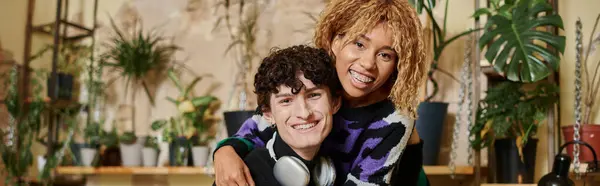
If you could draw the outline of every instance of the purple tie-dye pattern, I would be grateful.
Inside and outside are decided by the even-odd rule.
[[[254,143],[254,147],[257,148],[265,147],[265,143],[259,138],[255,135],[259,133],[258,125],[256,121],[251,118],[248,118],[243,124],[234,136],[237,137],[242,137],[248,139],[249,139]]]
[[[385,120],[380,120],[378,121],[373,123],[367,128],[370,129],[379,129],[384,127],[390,125],[389,123],[384,121]]]
[[[368,182],[370,176],[374,174],[382,168],[383,168],[389,154],[388,152],[385,156],[379,159],[374,159],[370,156],[361,161],[358,165],[363,171],[360,174],[360,178],[359,178],[361,181]]]

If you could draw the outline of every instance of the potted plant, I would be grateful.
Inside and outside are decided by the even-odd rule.
[[[116,126],[115,128],[114,124],[110,132],[107,132],[103,130],[101,132],[100,144],[104,147],[102,151],[100,153],[100,160],[99,164],[102,166],[121,166],[122,164],[122,160],[119,145],[119,136],[117,133]]]
[[[220,101],[212,101],[209,105],[205,106],[200,106],[198,113],[204,115],[201,117],[197,117],[194,122],[194,126],[196,129],[196,134],[192,138],[192,151],[194,166],[201,167],[205,166],[209,156],[210,152],[208,145],[209,142],[215,139],[216,133],[216,129],[215,131],[216,124],[219,119],[215,116],[215,113],[218,109],[220,105]]]
[[[152,167],[157,166],[158,150],[159,150],[158,139],[154,136],[147,136],[144,145],[142,152],[143,166],[146,167]]]
[[[578,46],[576,53],[576,93],[576,104],[575,113],[576,119],[580,120],[580,140],[589,143],[597,154],[600,154],[600,140],[596,137],[600,135],[600,124],[593,124],[592,117],[597,109],[593,109],[596,103],[597,96],[600,89],[600,69],[598,68],[600,65],[600,60],[594,64],[593,62],[588,63],[589,58],[595,54],[595,50],[600,44],[600,35],[596,35],[596,31],[600,18],[600,13],[596,19],[595,23],[586,48],[583,51],[583,45],[581,29],[582,25],[580,20],[577,21],[577,33],[576,44]],[[592,151],[587,148],[580,148],[580,154],[579,159],[584,162],[592,162],[593,158]],[[574,125],[562,127],[563,135],[566,141],[574,140]],[[573,145],[567,147],[568,154],[573,158]],[[581,82],[583,72],[586,74]]]
[[[190,139],[197,131],[198,128],[202,129],[205,127],[203,123],[204,119],[204,113],[208,110],[214,109],[214,107],[210,107],[217,99],[212,96],[194,96],[192,92],[194,87],[201,79],[201,77],[196,77],[189,85],[185,86],[181,83],[181,81],[175,74],[174,69],[169,69],[167,75],[180,92],[180,93],[176,99],[167,96],[167,100],[175,104],[178,110],[178,114],[166,120],[158,120],[152,123],[152,130],[157,131],[162,129],[163,140],[170,144],[169,151],[170,162],[171,166],[187,166],[189,161],[190,148],[191,144]]]
[[[229,136],[234,135],[242,125],[245,120],[253,116],[255,112],[250,96],[251,92],[248,85],[248,72],[252,70],[252,65],[259,57],[256,47],[256,37],[259,30],[258,25],[258,20],[263,8],[267,3],[256,1],[242,0],[238,1],[220,0],[218,4],[225,9],[225,14],[218,18],[214,29],[219,27],[221,23],[225,23],[231,42],[225,51],[225,55],[233,50],[233,55],[236,60],[238,69],[234,79],[233,87],[228,105],[229,108],[223,113],[227,130]],[[232,25],[232,20],[236,20],[238,22]]]
[[[499,183],[517,183],[517,177],[521,175],[524,183],[533,183],[533,177],[535,165],[536,147],[537,140],[535,138],[537,127],[545,122],[545,115],[548,110],[553,108],[554,104],[557,102],[559,89],[555,84],[544,82],[537,84],[534,90],[528,91],[524,90],[523,83],[513,82],[508,81],[487,89],[487,95],[479,104],[475,123],[470,130],[471,147],[478,150],[491,146],[495,147],[497,166],[496,172]]]
[[[84,136],[84,143],[80,150],[81,158],[81,162],[82,166],[87,166],[85,167],[93,166],[93,163],[98,153],[98,149],[100,145],[101,136],[103,131],[100,122],[92,122],[85,127],[83,132]]]
[[[433,38],[433,57],[429,71],[427,75],[429,80],[433,86],[431,93],[424,101],[419,104],[417,111],[418,118],[416,121],[416,127],[420,137],[426,142],[423,147],[423,165],[437,165],[441,139],[445,118],[447,113],[448,103],[445,102],[433,101],[432,100],[437,94],[439,90],[438,83],[434,76],[434,72],[441,72],[459,83],[462,83],[450,73],[442,69],[438,69],[438,63],[444,49],[450,44],[463,36],[465,36],[480,29],[470,29],[454,36],[448,38],[446,26],[448,3],[450,1],[446,1],[445,15],[443,21],[443,25],[440,25],[433,15],[433,9],[436,5],[436,1],[427,0],[411,0],[410,2],[419,14],[426,13],[431,23],[432,30],[429,35],[425,35]]]
[[[43,112],[46,107],[46,100],[41,94],[43,87],[35,77],[32,77],[30,84],[33,89],[32,94],[20,94],[18,88],[18,83],[21,79],[16,66],[14,66],[9,73],[6,81],[2,83],[3,87],[7,87],[7,96],[4,98],[9,118],[8,127],[0,129],[0,153],[2,161],[3,170],[5,181],[8,185],[25,185],[27,173],[30,167],[33,163],[33,155],[31,148],[42,126],[40,119]],[[22,96],[31,96],[29,99]]]
[[[118,139],[122,162],[122,166],[136,167],[142,165],[142,150],[144,142],[144,138],[138,138],[135,133],[135,126],[132,116],[134,111],[132,106],[124,105],[120,105],[118,110],[117,124],[127,126],[132,126],[131,130],[126,130],[121,134]]]

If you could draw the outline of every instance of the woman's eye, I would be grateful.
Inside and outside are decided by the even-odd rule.
[[[384,61],[389,61],[393,60],[394,56],[391,55],[386,53],[380,53],[379,55],[382,59]]]
[[[361,42],[357,41],[356,40],[355,45],[360,48],[364,48],[364,46]]]

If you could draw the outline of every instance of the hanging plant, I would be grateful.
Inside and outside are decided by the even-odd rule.
[[[119,76],[110,80],[109,85],[116,80],[121,78],[125,78],[125,95],[130,85],[136,88],[142,86],[152,105],[154,105],[154,99],[149,88],[149,83],[156,83],[162,80],[166,74],[166,70],[174,65],[174,61],[171,56],[180,48],[175,45],[166,43],[166,39],[153,31],[147,33],[141,28],[137,28],[137,23],[129,35],[119,29],[111,18],[110,21],[116,36],[112,37],[106,45],[109,49],[101,55],[100,64],[109,71],[119,74]]]

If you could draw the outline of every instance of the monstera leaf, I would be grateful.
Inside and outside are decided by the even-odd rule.
[[[565,46],[565,37],[553,35],[551,32],[536,30],[543,26],[553,26],[563,29],[562,17],[554,13],[550,13],[546,15],[537,15],[543,12],[551,12],[552,9],[550,5],[542,1],[521,0],[512,8],[510,16],[499,14],[491,16],[486,24],[486,32],[480,37],[480,48],[488,47],[484,57],[493,65],[495,70],[504,74],[510,81],[533,82],[546,78],[553,71],[558,69],[559,58],[558,54],[549,50],[544,46],[550,46],[556,49],[563,54]]]

